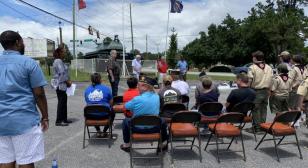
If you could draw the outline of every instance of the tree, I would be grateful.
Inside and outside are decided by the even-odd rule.
[[[170,42],[169,49],[167,53],[167,61],[170,68],[175,68],[176,62],[176,56],[178,47],[177,46],[177,35],[178,34],[174,33],[170,36]]]
[[[65,63],[69,63],[70,65],[71,61],[72,60],[74,59],[72,54],[70,52],[68,46],[64,43],[63,42],[64,49],[65,47],[65,52],[64,61]]]
[[[77,55],[77,59],[84,59],[84,54],[81,52],[80,51]]]

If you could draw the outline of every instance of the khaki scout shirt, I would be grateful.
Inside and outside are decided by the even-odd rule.
[[[273,94],[277,96],[288,96],[290,91],[291,91],[292,87],[291,89],[291,83],[292,81],[289,77],[288,80],[284,81],[281,76],[277,75],[273,78],[272,86],[271,87],[271,91],[273,91]]]
[[[248,77],[252,79],[251,88],[256,89],[261,89],[270,88],[272,81],[273,75],[273,71],[271,67],[268,65],[266,63],[264,69],[262,69],[255,64],[254,64],[250,66],[248,70]]]
[[[308,72],[306,67],[304,67],[304,70],[303,75],[301,72],[299,68],[295,66],[294,65],[292,69],[289,73],[289,76],[292,81],[292,87],[293,89],[297,89],[297,88],[301,83],[304,79],[305,80],[308,75]]]
[[[307,79],[303,81],[302,81],[297,90],[297,94],[303,96],[304,96],[304,100],[308,100],[308,79]]]

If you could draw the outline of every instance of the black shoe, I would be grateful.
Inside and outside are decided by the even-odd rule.
[[[73,122],[71,120],[67,120],[63,122],[69,124]]]
[[[168,144],[166,144],[162,146],[162,152],[164,152],[168,150]],[[161,152],[160,151],[160,148],[157,148],[157,153]]]
[[[69,126],[69,124],[64,122],[60,122],[55,124],[57,126]]]

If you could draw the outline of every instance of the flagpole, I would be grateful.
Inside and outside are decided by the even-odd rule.
[[[167,58],[167,52],[168,38],[169,25],[169,21],[170,9],[170,0],[169,3],[168,13],[167,26],[166,35],[165,50],[165,58]]]
[[[78,71],[77,73],[78,66],[78,63],[75,51],[76,50],[76,46],[75,42],[76,40],[75,31],[76,33],[75,26],[76,22],[75,9],[76,8],[75,5],[75,0],[73,0],[73,58],[75,58],[76,66],[75,74],[76,78],[77,76]]]
[[[122,0],[122,36],[123,40],[122,41],[123,51],[123,55],[122,59],[123,57],[122,62],[123,60],[122,67],[122,77],[126,77],[126,71],[125,66],[126,68],[125,64],[126,66],[125,57],[125,41],[124,43],[125,38],[124,35],[125,37],[124,28],[125,30],[124,21],[124,0]]]

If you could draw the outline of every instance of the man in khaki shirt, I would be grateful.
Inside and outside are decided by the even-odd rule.
[[[304,65],[304,61],[302,56],[298,55],[294,55],[291,60],[291,61],[293,65],[292,69],[289,73],[289,76],[292,81],[292,90],[289,95],[289,108],[295,110],[297,109],[298,101],[298,96],[296,93],[299,86],[303,80],[305,80],[308,75],[308,73],[307,69]]]
[[[299,86],[297,91],[298,97],[299,95],[298,100],[298,105],[297,109],[299,110],[303,110],[303,111],[306,115],[306,127],[308,127],[308,77],[306,80],[302,81],[302,82]]]
[[[262,123],[266,122],[267,111],[268,99],[272,82],[273,72],[272,68],[268,65],[264,63],[264,55],[262,51],[257,51],[253,53],[252,52],[252,56],[253,64],[249,67],[248,72],[248,76],[250,79],[250,87],[256,91],[255,107],[253,111],[252,110],[253,122],[254,120],[253,125],[255,127],[255,131],[260,131],[260,129],[259,124]]]
[[[273,82],[271,88],[271,95],[269,101],[269,105],[272,113],[287,111],[289,110],[288,101],[289,97],[289,93],[291,90],[291,80],[288,76],[288,69],[287,65],[282,63],[277,66],[278,75],[277,75],[273,78]]]

